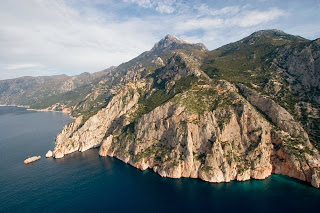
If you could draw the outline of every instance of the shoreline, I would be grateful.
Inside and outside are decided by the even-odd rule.
[[[23,105],[8,105],[0,104],[0,106],[5,106],[16,107],[25,108],[29,109],[30,107],[31,106]]]
[[[46,112],[57,112],[69,115],[74,121],[75,117],[74,117],[69,113],[65,113],[67,112],[53,110],[43,109],[34,109],[29,107],[31,106],[23,105],[8,105],[0,104],[0,107],[3,106],[13,107],[26,108],[27,111],[31,111]]]

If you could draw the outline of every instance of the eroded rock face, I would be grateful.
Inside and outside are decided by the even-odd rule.
[[[75,151],[84,151],[91,148],[100,146],[98,155],[115,157],[141,170],[151,169],[164,177],[178,178],[183,177],[198,178],[210,182],[229,182],[233,180],[244,181],[251,178],[258,179],[264,179],[273,173],[285,175],[312,183],[314,187],[319,187],[319,153],[310,142],[308,134],[292,114],[271,99],[241,84],[236,86],[225,80],[214,80],[201,70],[201,55],[205,49],[198,45],[189,44],[172,36],[168,36],[157,44],[152,50],[144,53],[130,63],[134,64],[129,70],[123,69],[127,74],[118,81],[124,84],[114,86],[109,92],[114,95],[106,107],[102,109],[87,120],[81,116],[71,123],[57,136],[55,148],[53,152],[54,157],[58,158]],[[268,93],[281,94],[285,84],[281,81],[270,79],[263,89]],[[199,52],[198,56],[191,51],[175,51],[166,57],[159,58],[160,53],[168,53],[172,48],[176,50],[183,46],[187,46]],[[152,66],[159,66],[152,72],[144,67],[150,57]],[[304,108],[296,106],[298,112],[304,113]]]
[[[102,141],[99,151],[99,155],[102,156],[107,156],[109,150],[112,142],[113,136],[114,135],[109,135],[107,138]]]
[[[251,92],[245,87],[241,88],[241,93],[245,98],[238,94],[236,87],[226,81],[214,86],[204,85],[191,89],[191,93],[198,90],[207,94],[214,93],[217,100],[218,106],[213,109],[200,108],[203,111],[194,111],[186,100],[192,101],[192,96],[188,93],[179,94],[172,100],[139,117],[132,121],[131,118],[138,108],[138,99],[137,86],[129,85],[110,101],[107,107],[103,109],[84,123],[80,118],[67,126],[57,138],[57,145],[54,151],[55,158],[61,157],[73,151],[84,151],[93,147],[99,146],[99,156],[113,156],[141,170],[150,169],[164,177],[178,178],[182,177],[199,178],[205,181],[214,182],[228,182],[233,180],[244,181],[251,178],[258,179],[263,179],[271,175],[271,173],[282,174],[305,181],[311,182],[315,187],[319,182],[318,163],[319,155],[308,140],[301,126],[290,124],[292,116],[286,111],[271,100]],[[272,123],[267,120],[264,115],[270,116]],[[203,103],[211,99],[202,99]],[[220,97],[233,98],[225,100]]]
[[[320,39],[316,39],[303,47],[304,48],[298,47],[293,48],[291,45],[287,45],[283,48],[279,48],[276,52],[277,56],[278,57],[274,59],[274,63],[278,66],[283,69],[286,79],[290,84],[292,91],[302,97],[310,99],[320,104],[320,100],[318,92],[320,88]]]
[[[311,182],[312,186],[317,187],[315,188],[320,188],[320,170],[318,169],[313,169],[312,177],[312,181]]]
[[[214,182],[228,182],[235,179],[244,180],[250,179],[250,177],[262,179],[270,175],[272,170],[270,162],[270,157],[272,146],[270,142],[270,126],[259,114],[253,115],[250,113],[247,105],[243,105],[238,109],[223,109],[213,112],[209,112],[205,115],[190,114],[182,107],[169,103],[161,107],[157,108],[149,114],[142,117],[137,123],[137,129],[142,130],[137,132],[136,140],[145,142],[142,144],[133,144],[132,149],[134,153],[135,159],[129,160],[131,164],[142,169],[147,168],[152,168],[162,176],[175,178],[184,177],[200,178],[207,181]],[[256,159],[254,146],[267,150],[260,158]],[[225,123],[220,130],[218,123],[220,119],[224,119]],[[255,122],[253,125],[247,123],[248,119]],[[228,117],[221,117],[227,113],[229,113]]]
[[[290,134],[291,135],[295,137],[301,137],[304,139],[308,140],[308,136],[306,132],[304,130],[299,123],[297,123],[292,115],[282,107],[278,104],[276,103],[272,100],[262,96],[254,92],[243,85],[239,84],[240,85],[237,85],[240,91],[249,102],[268,117],[274,124]]]
[[[75,121],[71,123],[63,129],[62,133],[58,134],[56,141],[56,146],[53,151],[55,158],[60,158],[67,154],[71,153],[75,151],[79,151],[83,152],[91,148],[100,146],[101,142],[105,136],[108,128],[115,128],[119,125],[123,125],[124,120],[123,119],[124,114],[129,110],[137,103],[139,96],[135,89],[134,90],[135,85],[129,85],[125,88],[117,95],[110,101],[106,108],[102,109],[95,115],[91,117],[86,121],[84,121],[82,116],[78,117]]]
[[[53,155],[52,151],[50,149],[46,154],[46,156],[45,154],[46,158],[52,157]]]

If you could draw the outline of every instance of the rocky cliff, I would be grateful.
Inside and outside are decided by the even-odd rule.
[[[266,117],[247,100],[239,94],[237,88],[227,82],[218,82],[217,84],[196,86],[185,92],[177,95],[170,101],[133,121],[131,117],[134,113],[139,95],[139,87],[131,87],[131,95],[122,92],[113,99],[106,108],[100,111],[83,124],[79,129],[81,118],[67,126],[57,138],[57,145],[54,152],[56,158],[77,150],[82,151],[99,146],[99,155],[104,156],[113,156],[137,168],[144,170],[150,168],[164,177],[178,178],[183,177],[199,178],[211,182],[228,182],[232,180],[264,179],[273,173],[287,175],[305,181],[311,182],[314,186],[319,187],[318,169],[320,160],[318,152],[311,144],[301,131],[301,127],[280,125],[275,122],[270,123]],[[199,109],[194,107],[198,101],[208,102]],[[279,112],[279,117],[287,117],[289,113],[284,110]],[[270,108],[281,108],[275,102]],[[123,102],[127,103],[125,109]],[[266,114],[269,112],[260,110]]]
[[[85,151],[92,148],[99,148],[99,155],[115,157],[141,170],[151,169],[164,177],[178,178],[183,177],[197,178],[211,182],[228,182],[233,180],[264,179],[273,173],[285,175],[310,183],[315,187],[320,188],[320,115],[319,40],[310,41],[301,37],[290,35],[278,30],[266,30],[256,32],[241,40],[210,51],[202,44],[193,44],[170,34],[154,45],[152,49],[125,63],[101,72],[71,77],[65,76],[55,77],[19,79],[0,81],[0,100],[2,104],[21,103],[36,108],[62,110],[76,117],[56,138],[56,146],[51,154],[56,158],[61,158],[65,155],[77,151]]]
[[[178,178],[183,177],[197,178],[211,182],[228,182],[233,180],[264,179],[273,173],[285,175],[310,183],[315,187],[320,188],[320,155],[316,146],[319,142],[314,135],[316,127],[307,128],[301,120],[301,114],[295,112],[305,108],[298,106],[308,106],[308,110],[304,111],[309,119],[319,120],[317,100],[317,93],[313,93],[309,99],[305,99],[308,89],[320,86],[316,77],[309,86],[301,80],[303,87],[298,95],[294,86],[288,91],[285,85],[289,83],[284,73],[292,73],[293,68],[280,63],[282,57],[287,54],[288,44],[301,46],[310,50],[306,57],[313,56],[313,61],[307,62],[314,70],[305,69],[306,75],[312,76],[319,72],[317,51],[320,50],[307,40],[289,35],[279,31],[260,31],[241,41],[211,52],[198,43],[194,45],[169,35],[154,46],[152,50],[144,53],[137,58],[120,66],[122,73],[121,78],[113,79],[120,83],[112,87],[112,96],[105,107],[88,117],[80,116],[66,127],[57,137],[53,155],[58,158],[75,151],[82,151],[99,146],[99,155],[115,157],[141,170],[150,169],[164,177]],[[245,51],[246,68],[233,68],[236,59],[228,61],[228,57],[238,56],[240,62]],[[255,52],[245,49],[248,42],[255,46]],[[288,98],[296,98],[298,105],[289,105]],[[295,51],[294,57],[301,57],[301,51]],[[259,52],[261,46],[270,48]],[[224,65],[218,61],[224,60]]]

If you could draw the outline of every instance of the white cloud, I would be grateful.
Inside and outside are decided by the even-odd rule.
[[[124,2],[133,3],[135,3],[141,7],[146,8],[150,8],[154,6],[154,2],[153,4],[150,0],[124,0]]]
[[[253,7],[249,4],[236,5],[224,4],[219,6],[206,4],[197,5],[196,1],[168,0],[125,0],[121,1],[111,0],[58,0],[54,1],[48,0],[2,0],[0,10],[0,79],[25,75],[76,74],[83,72],[95,72],[127,61],[147,50],[151,49],[153,44],[169,33],[194,42],[202,42],[210,49],[216,48],[224,44],[238,40],[257,30],[271,28],[278,28],[294,34],[299,34],[307,36],[319,37],[319,22],[317,22],[319,15],[317,8],[308,13],[304,13],[307,18],[310,13],[309,20],[297,15],[300,24],[292,21],[297,14],[284,8],[260,7]],[[132,11],[137,6],[143,8],[136,13]]]
[[[209,18],[205,17],[207,18],[200,18],[192,19],[194,18],[187,19],[183,22],[177,22],[176,26],[176,30],[181,33],[192,30],[201,29],[205,29],[216,28],[220,27],[224,25],[225,20],[220,18]]]
[[[175,10],[176,9],[172,6],[164,4],[158,3],[158,6],[154,9],[157,11],[161,13],[167,13],[169,14],[174,12]]]
[[[246,6],[241,6],[243,7],[237,6],[230,6],[224,7],[220,9],[216,9],[208,8],[210,7],[206,4],[201,4],[197,9],[201,16],[202,15],[210,15],[214,16],[225,15],[230,16],[238,13],[242,9],[246,8]]]
[[[238,6],[228,6],[230,7],[225,7],[221,9],[217,10],[213,10],[211,14],[214,15],[227,15],[225,14],[232,15],[238,13],[240,11],[240,7]]]
[[[101,70],[111,66],[116,65],[129,60],[144,51],[151,48],[155,40],[150,31],[154,28],[149,26],[143,20],[133,18],[127,21],[119,22],[109,19],[100,18],[95,14],[81,14],[76,10],[67,6],[63,1],[39,1],[35,0],[25,1],[10,0],[1,4],[0,11],[0,56],[1,60],[0,64],[23,64],[27,61],[31,61],[35,64],[42,64],[48,69],[55,69],[59,73],[67,73],[74,74],[87,71],[91,72]],[[2,73],[14,69],[14,66],[3,65],[0,69]]]
[[[176,5],[180,5],[179,1],[177,0],[122,0],[125,2],[130,3],[134,3],[143,8],[152,8],[160,13],[169,14],[175,12],[178,6]]]
[[[41,68],[45,67],[41,64],[37,63],[20,63],[18,64],[10,64],[5,66],[4,69],[11,70],[21,69],[36,68]]]
[[[176,30],[181,33],[185,31],[189,31],[198,29],[207,30],[217,29],[231,27],[250,27],[254,26],[274,20],[284,15],[284,11],[276,8],[272,8],[266,11],[260,11],[256,10],[252,11],[248,10],[244,10],[232,16],[217,17],[215,16],[204,16],[206,17],[201,16],[197,18],[191,18],[187,19],[183,22],[177,22]],[[213,11],[213,13],[218,14],[222,14],[226,11],[231,10],[231,6],[227,9],[223,9],[216,12],[217,10]]]
[[[231,20],[231,23],[233,23],[242,27],[247,27],[257,25],[261,23],[267,22],[278,18],[286,14],[285,13],[284,11],[277,8],[271,8],[270,10],[264,11],[259,11],[257,10],[253,11],[249,11],[248,13],[241,15],[243,16],[236,17]]]

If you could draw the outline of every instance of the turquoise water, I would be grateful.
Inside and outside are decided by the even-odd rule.
[[[66,115],[55,112],[38,112],[28,111],[22,108],[10,107],[0,107],[0,212],[270,212],[305,212],[310,211],[319,212],[320,202],[320,190],[314,188],[307,184],[283,176],[273,175],[265,180],[252,180],[244,182],[218,183],[210,183],[195,179],[182,178],[178,179],[162,178],[150,170],[142,171],[125,164],[116,159],[108,157],[99,157],[97,148],[81,153],[73,153],[62,159],[44,158],[46,151],[54,147],[54,138],[71,119]],[[42,155],[41,160],[28,165],[23,164],[24,159],[34,155]]]

